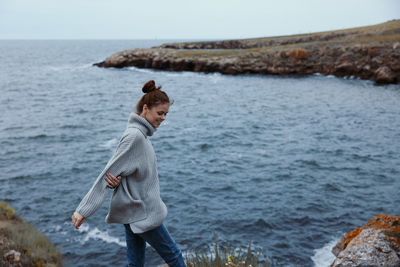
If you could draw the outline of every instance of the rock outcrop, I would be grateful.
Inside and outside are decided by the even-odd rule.
[[[142,68],[149,68],[173,71],[216,72],[235,75],[248,73],[282,75],[306,75],[317,73],[342,77],[355,77],[373,80],[378,84],[400,83],[400,19],[379,25],[339,31],[303,35],[250,39],[207,42],[200,42],[165,44],[159,47],[144,49],[127,50],[114,54],[102,62],[93,64],[100,67],[107,67],[121,68],[131,66]]]
[[[330,267],[345,267],[356,266],[360,267],[373,266],[400,267],[400,217],[398,216],[378,215],[367,223],[364,227],[360,227],[346,234],[337,244],[332,250],[333,254],[337,257]]]
[[[318,47],[290,48],[270,50],[240,51],[233,54],[213,53],[209,51],[205,54],[198,53],[194,55],[181,50],[156,48],[128,50],[114,54],[103,62],[95,64],[101,67],[111,67],[120,68],[130,66],[176,71],[189,71],[209,73],[216,72],[235,75],[252,73],[259,74],[290,75],[294,74],[305,75],[316,73],[341,77],[356,77],[374,80],[378,84],[398,83],[400,79],[400,48],[395,50],[390,47],[382,46],[355,45],[350,47],[340,46],[328,47],[330,46]],[[379,51],[377,55],[370,54],[374,50]]]

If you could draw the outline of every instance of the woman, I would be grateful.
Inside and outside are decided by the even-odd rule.
[[[123,134],[116,150],[104,169],[72,215],[72,223],[78,229],[85,219],[95,213],[101,206],[107,195],[107,187],[115,188],[112,196],[106,221],[108,223],[117,223],[124,224],[127,244],[127,266],[144,266],[146,241],[154,248],[169,266],[186,266],[179,248],[169,234],[163,223],[167,215],[167,209],[160,196],[159,183],[157,169],[156,156],[148,137],[152,135],[165,119],[170,106],[170,101],[167,94],[155,86],[155,82],[151,80],[144,85],[142,91],[146,94],[137,102],[136,113],[131,113],[126,130]]]

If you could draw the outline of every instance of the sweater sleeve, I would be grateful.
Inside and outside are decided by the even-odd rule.
[[[95,181],[93,185],[77,207],[76,212],[80,213],[83,217],[87,218],[96,212],[101,206],[105,200],[109,191],[111,191],[107,189],[107,183],[104,178],[105,178],[106,173],[110,173],[115,176],[121,175],[122,176],[126,176],[134,172],[137,169],[136,162],[134,159],[134,154],[135,140],[138,132],[131,132],[123,135],[116,150],[104,169]]]

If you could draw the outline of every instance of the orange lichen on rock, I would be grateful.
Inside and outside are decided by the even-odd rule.
[[[384,230],[388,240],[392,241],[398,247],[400,247],[400,216],[391,216],[383,214],[384,215],[378,215],[370,220],[365,226],[357,228],[350,232],[346,233],[342,239],[338,243],[335,247],[341,251],[347,247],[347,246],[362,230],[370,228],[373,229],[380,229]]]
[[[310,53],[306,50],[302,49],[293,49],[289,54],[290,56],[296,60],[301,59],[307,58],[309,54]]]
[[[369,221],[364,227],[365,229],[367,228],[380,229],[384,229],[388,231],[400,231],[400,217],[398,216],[392,216],[386,215],[382,214],[384,215],[378,215]]]
[[[336,246],[340,248],[340,250],[341,250],[345,249],[350,242],[352,240],[364,229],[360,227],[358,227],[352,231],[345,234],[343,238],[338,242]]]

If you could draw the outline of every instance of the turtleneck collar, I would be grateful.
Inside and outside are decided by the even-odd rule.
[[[152,136],[153,134],[156,130],[146,119],[140,116],[134,112],[132,112],[129,117],[128,123],[128,127],[132,127],[137,128],[146,136]]]

